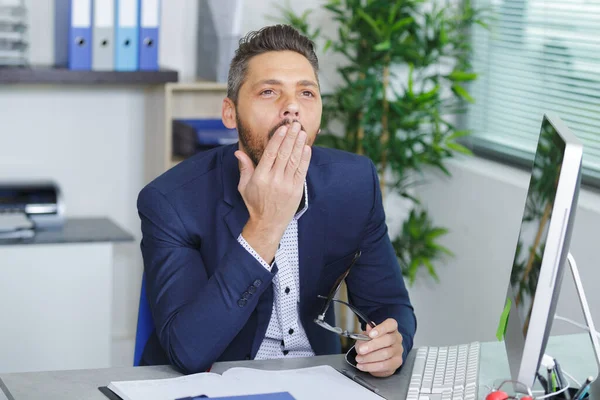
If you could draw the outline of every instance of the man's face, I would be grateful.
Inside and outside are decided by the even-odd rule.
[[[240,147],[253,161],[257,165],[269,140],[277,129],[284,124],[290,124],[294,121],[299,121],[303,129],[307,134],[307,145],[313,145],[319,129],[322,111],[322,101],[313,68],[307,59],[300,54],[291,51],[267,52],[254,57],[249,62],[246,78],[240,89],[238,97],[238,103],[235,109],[235,125],[239,134]]]

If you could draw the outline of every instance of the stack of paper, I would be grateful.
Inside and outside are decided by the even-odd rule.
[[[0,239],[14,239],[29,238],[34,236],[34,224],[23,212],[0,212]]]

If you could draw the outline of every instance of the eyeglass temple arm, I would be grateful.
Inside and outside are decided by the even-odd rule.
[[[371,321],[364,313],[349,303],[342,300],[336,299],[332,299],[332,301],[341,303],[347,306],[364,322],[373,328],[377,326],[376,325],[375,322]],[[324,317],[325,312],[323,312],[323,313],[319,315],[319,318]],[[323,296],[319,296],[317,297],[326,298]]]

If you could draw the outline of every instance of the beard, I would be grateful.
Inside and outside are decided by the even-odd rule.
[[[243,124],[239,117],[239,113],[236,112],[236,121],[239,140],[247,154],[253,162],[255,166],[257,166],[264,152],[266,144],[262,137],[253,132]],[[269,130],[267,137],[267,143],[281,126],[288,125],[288,128],[294,122],[300,122],[295,119],[284,119]],[[305,130],[301,123],[301,130]]]

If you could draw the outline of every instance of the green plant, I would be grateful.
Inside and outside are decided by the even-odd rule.
[[[433,278],[437,279],[434,262],[452,253],[437,242],[448,230],[435,226],[413,190],[416,184],[422,183],[425,169],[432,166],[450,176],[444,162],[458,153],[471,154],[456,140],[470,132],[458,129],[453,120],[454,116],[465,112],[467,102],[474,101],[464,84],[477,78],[469,62],[471,50],[468,29],[474,23],[483,24],[479,13],[471,5],[469,0],[444,4],[419,0],[326,0],[322,6],[337,25],[337,37],[324,37],[320,28],[312,29],[310,20],[312,9],[298,15],[288,7],[279,7],[284,23],[290,24],[322,46],[324,52],[330,51],[342,55],[346,61],[336,69],[343,82],[331,93],[323,94],[322,134],[318,138],[317,145],[337,148],[368,156],[378,168],[383,197],[391,190],[410,201],[412,208],[399,236],[392,240],[403,274],[413,283],[420,267],[425,267]],[[335,131],[341,124],[342,131]]]

